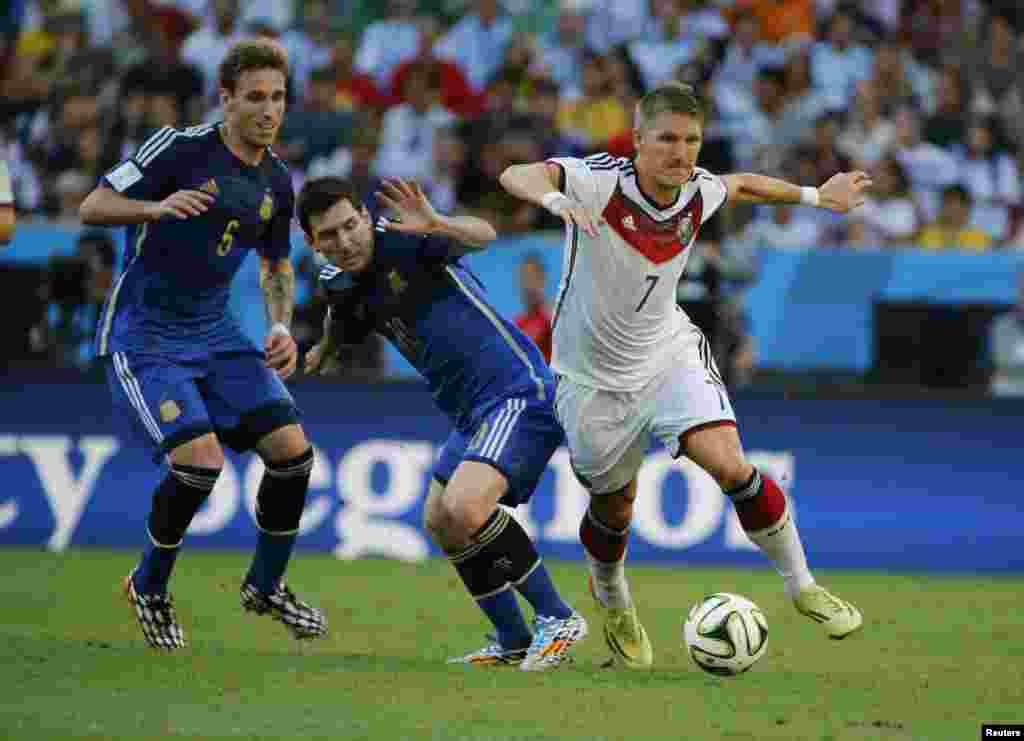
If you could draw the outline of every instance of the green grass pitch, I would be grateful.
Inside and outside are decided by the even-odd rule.
[[[179,561],[173,588],[191,647],[171,656],[147,650],[118,585],[136,557],[128,552],[74,551],[61,555],[10,549],[0,551],[0,739],[375,739],[574,740],[721,739],[925,739],[941,741],[978,738],[981,722],[1024,723],[1024,580],[1017,578],[924,577],[845,572],[819,573],[819,580],[864,609],[866,629],[845,641],[833,642],[785,601],[777,575],[767,570],[632,567],[632,589],[655,648],[656,668],[648,673],[630,673],[600,668],[607,655],[599,621],[586,594],[583,563],[550,564],[558,584],[591,622],[591,634],[578,648],[574,666],[544,674],[445,665],[445,658],[481,646],[486,626],[449,566],[443,560],[412,564],[375,560],[343,562],[299,552],[290,579],[299,594],[327,610],[331,636],[316,644],[294,644],[279,624],[241,612],[237,584],[249,561],[245,554],[186,552]],[[702,674],[682,650],[680,624],[691,603],[712,591],[734,591],[752,598],[766,613],[769,625],[768,655],[748,674],[728,680]]]

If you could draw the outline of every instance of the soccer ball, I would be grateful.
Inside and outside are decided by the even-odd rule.
[[[715,593],[695,604],[683,626],[684,642],[692,659],[704,671],[720,676],[735,676],[748,670],[765,655],[768,631],[765,617],[756,604],[742,596],[729,593]]]

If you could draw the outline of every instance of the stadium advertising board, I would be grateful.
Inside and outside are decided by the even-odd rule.
[[[740,396],[735,402],[751,461],[773,474],[794,497],[803,537],[815,566],[905,570],[1024,571],[1024,556],[1017,547],[1024,519],[1017,489],[1024,478],[1024,464],[1018,450],[1020,407],[977,402],[822,400]],[[45,384],[3,393],[5,413],[0,428],[0,545],[36,545],[59,551],[74,547],[142,547],[151,491],[157,475],[142,451],[131,445],[107,410],[105,387]],[[383,557],[417,561],[437,553],[420,524],[432,463],[446,436],[447,424],[433,409],[428,391],[414,386],[298,386],[295,391],[317,453],[299,541],[302,548],[333,552],[338,558]],[[653,446],[641,471],[630,557],[641,562],[763,564],[711,478],[688,462],[675,462],[662,450]],[[212,495],[191,523],[188,548],[248,548],[254,539],[253,510],[263,465],[255,455],[231,456]],[[579,560],[578,527],[588,496],[573,477],[565,448],[558,450],[533,500],[515,513],[547,556]]]

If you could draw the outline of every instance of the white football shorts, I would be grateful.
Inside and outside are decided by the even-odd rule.
[[[621,490],[636,476],[649,447],[651,435],[659,439],[673,457],[679,456],[679,438],[686,431],[714,422],[735,422],[735,415],[727,392],[710,352],[707,341],[702,334],[694,333],[677,344],[674,350],[677,356],[664,372],[650,380],[646,386],[637,391],[615,391],[593,388],[576,383],[564,376],[559,379],[555,402],[557,416],[564,429],[574,471],[592,494],[606,494]]]

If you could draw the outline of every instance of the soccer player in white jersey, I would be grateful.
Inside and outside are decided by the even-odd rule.
[[[743,529],[783,576],[786,591],[799,612],[822,624],[830,638],[843,638],[862,626],[859,610],[815,584],[785,495],[773,480],[746,462],[730,401],[703,334],[676,304],[676,289],[699,229],[727,199],[757,203],[800,203],[846,213],[862,203],[871,179],[862,172],[836,174],[819,188],[804,188],[757,174],[716,175],[696,166],[705,120],[704,105],[689,86],[670,82],[649,92],[637,105],[634,132],[636,155],[632,160],[600,154],[583,159],[567,157],[507,168],[500,183],[512,195],[541,205],[567,222],[567,237],[560,290],[554,312],[553,369],[559,378],[555,407],[566,434],[574,472],[592,496],[579,530],[590,568],[590,588],[605,615],[605,637],[618,662],[633,669],[652,666],[653,652],[630,595],[624,563],[638,472],[652,434],[660,439],[674,457],[686,456],[710,474],[733,502]]]

